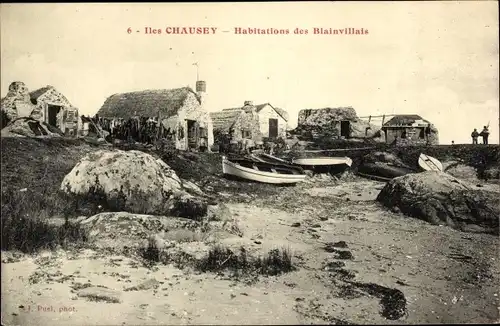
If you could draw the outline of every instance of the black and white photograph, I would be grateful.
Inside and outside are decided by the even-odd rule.
[[[499,18],[498,1],[279,1],[271,2],[69,3],[0,3],[1,185],[1,324],[6,326],[155,325],[337,325],[500,324],[500,189]]]

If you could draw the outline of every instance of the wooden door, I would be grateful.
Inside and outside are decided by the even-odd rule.
[[[271,119],[273,118],[269,119],[269,138],[277,138],[278,136],[278,119]]]

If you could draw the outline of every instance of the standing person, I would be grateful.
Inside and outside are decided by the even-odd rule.
[[[471,134],[472,140],[472,144],[478,144],[478,142],[479,132],[478,134],[476,127]]]
[[[483,144],[488,144],[488,140],[489,132],[487,125],[486,127],[485,125],[482,131],[479,135],[482,136],[483,140]]]

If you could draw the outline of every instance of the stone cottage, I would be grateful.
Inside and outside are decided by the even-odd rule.
[[[100,118],[115,119],[128,119],[138,117],[158,118],[170,134],[176,148],[180,150],[198,149],[203,140],[208,144],[208,148],[214,144],[212,120],[204,104],[206,97],[206,83],[203,81],[196,81],[196,92],[189,87],[170,89],[148,90],[127,93],[115,94],[107,98],[97,114]]]
[[[43,117],[42,120],[50,125],[58,127],[66,136],[77,136],[78,132],[78,122],[79,116],[77,108],[73,107],[66,97],[52,86],[47,86],[30,92],[30,99],[37,109],[39,114]]]
[[[403,145],[423,144],[438,145],[439,143],[438,131],[432,123],[415,114],[409,115],[397,115],[392,118],[382,125],[382,129],[385,134],[386,142],[390,144]]]
[[[292,133],[306,138],[313,139],[325,137],[332,139],[372,139],[378,142],[384,142],[384,136],[380,128],[358,117],[353,107],[339,107],[335,108],[307,109],[299,110],[297,127]]]
[[[237,108],[231,108],[223,109],[222,112],[235,111],[239,112],[242,110],[248,114],[252,112],[252,116],[256,114],[258,121],[258,126],[254,124],[254,129],[252,129],[252,137],[256,137],[260,133],[260,137],[274,139],[281,137],[286,138],[287,127],[289,118],[287,113],[285,110],[273,106],[269,103],[254,105],[252,101],[245,101],[243,107]]]
[[[78,129],[78,109],[73,106],[63,94],[59,92],[52,86],[47,86],[30,92],[23,82],[12,82],[9,87],[9,91],[6,97],[1,100],[1,109],[10,121],[22,117],[30,117],[58,128],[66,135],[71,136],[76,136]]]
[[[241,108],[237,108],[229,110],[225,110],[218,112],[211,112],[210,114],[213,122],[214,138],[217,143],[223,133],[227,133],[231,130],[233,130],[233,140],[240,141],[243,139],[251,139],[255,141],[259,141],[262,140],[262,135],[260,131],[260,127],[258,115],[254,107],[250,107],[245,110]]]

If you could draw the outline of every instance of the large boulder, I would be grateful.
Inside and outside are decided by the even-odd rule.
[[[390,180],[378,195],[377,200],[387,207],[398,210],[407,215],[421,219],[434,224],[443,224],[464,231],[490,233],[499,234],[500,198],[499,193],[478,189],[474,185],[456,178],[444,172],[427,171],[422,173],[410,174]]]
[[[198,218],[206,215],[208,206],[201,190],[194,184],[181,180],[167,164],[149,154],[134,150],[129,151],[115,150],[111,151],[102,150],[89,154],[82,159],[62,181],[61,190],[70,195],[91,200],[101,200],[112,211],[124,211],[141,214],[168,215],[193,218]]]

